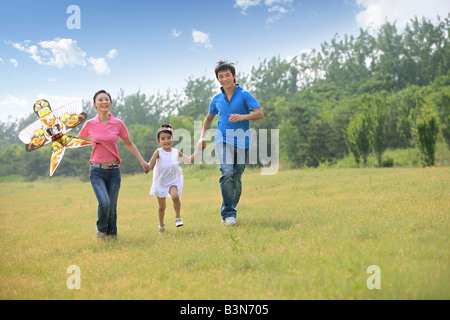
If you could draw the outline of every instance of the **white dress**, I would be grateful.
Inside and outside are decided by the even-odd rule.
[[[183,177],[182,170],[179,164],[179,150],[172,148],[171,152],[166,152],[163,148],[159,148],[159,157],[156,161],[155,166],[153,172],[153,180],[152,185],[150,191],[150,195],[156,196],[162,198],[170,196],[169,191],[170,186],[177,186],[178,190],[179,197],[181,198],[183,186]]]

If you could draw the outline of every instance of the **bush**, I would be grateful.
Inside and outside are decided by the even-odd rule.
[[[393,167],[394,165],[394,159],[390,157],[387,158],[382,161],[382,167]]]

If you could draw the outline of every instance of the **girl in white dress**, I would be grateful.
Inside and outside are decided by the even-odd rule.
[[[201,140],[197,145],[196,149],[192,155],[188,157],[178,150],[172,147],[173,141],[173,130],[171,126],[167,124],[163,124],[158,130],[156,135],[158,143],[161,147],[156,150],[148,163],[152,168],[154,164],[153,181],[149,194],[157,197],[159,206],[158,210],[159,220],[159,233],[162,234],[165,230],[164,218],[166,205],[166,197],[170,196],[172,199],[176,217],[175,220],[177,228],[183,226],[183,222],[180,216],[181,206],[180,200],[183,188],[183,175],[182,170],[179,164],[181,159],[184,163],[188,164],[193,163],[195,156],[199,153],[202,148]]]

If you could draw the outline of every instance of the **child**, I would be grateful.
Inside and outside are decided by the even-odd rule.
[[[184,225],[180,216],[181,204],[180,199],[182,194],[183,184],[183,176],[181,167],[179,165],[179,157],[186,164],[192,163],[195,157],[200,151],[202,147],[201,140],[197,145],[196,149],[192,155],[188,157],[176,149],[172,148],[173,140],[172,136],[173,130],[171,126],[167,124],[163,124],[157,131],[156,135],[158,144],[162,147],[156,150],[148,163],[151,169],[155,164],[153,176],[153,182],[149,194],[157,197],[159,207],[158,211],[160,224],[159,225],[159,233],[163,234],[165,230],[164,218],[166,205],[166,197],[171,196],[176,216],[175,220],[177,228]]]

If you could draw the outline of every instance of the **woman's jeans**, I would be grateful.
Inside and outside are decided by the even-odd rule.
[[[106,169],[91,167],[89,176],[93,189],[98,201],[97,222],[96,226],[98,231],[110,235],[117,236],[117,202],[121,181],[121,173],[120,168]]]
[[[241,178],[246,166],[246,162],[248,157],[248,149],[240,149],[224,142],[223,144],[216,144],[216,153],[220,161],[220,168],[222,175],[219,180],[223,200],[220,212],[223,220],[229,217],[236,217],[237,212],[236,207],[240,198],[242,190],[242,185]]]

